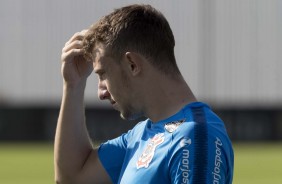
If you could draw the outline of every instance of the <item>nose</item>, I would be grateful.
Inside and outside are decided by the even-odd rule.
[[[101,100],[109,99],[110,98],[110,94],[108,90],[107,89],[106,85],[105,85],[101,82],[99,82],[98,87],[98,96],[100,100]]]

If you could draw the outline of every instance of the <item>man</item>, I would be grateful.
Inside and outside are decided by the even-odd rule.
[[[130,5],[116,10],[103,18],[87,30],[76,33],[65,45],[62,51],[62,73],[64,81],[62,102],[58,122],[55,140],[55,175],[57,183],[64,184],[117,183],[129,184],[202,183],[232,183],[233,169],[233,150],[223,123],[210,109],[208,105],[197,101],[181,74],[177,66],[174,55],[174,39],[173,34],[167,21],[161,13],[148,5]],[[93,70],[99,76],[98,93],[100,100],[107,100],[112,104],[113,108],[119,111],[122,118],[131,120],[144,116],[148,119],[139,123],[131,130],[117,138],[103,143],[97,148],[93,148],[85,125],[84,108],[84,94],[87,78]]]

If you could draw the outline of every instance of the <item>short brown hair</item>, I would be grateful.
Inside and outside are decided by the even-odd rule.
[[[84,50],[86,55],[91,54],[93,49],[97,43],[101,43],[105,45],[106,51],[108,51],[110,56],[120,59],[124,52],[131,51],[139,53],[146,57],[152,64],[154,66],[163,72],[173,74],[178,74],[180,73],[175,60],[174,51],[175,42],[173,34],[168,22],[164,16],[150,5],[139,5],[135,4],[117,9],[108,15],[103,17],[95,24],[91,26],[84,40]]]

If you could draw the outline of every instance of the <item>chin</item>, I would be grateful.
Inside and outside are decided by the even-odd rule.
[[[128,113],[122,113],[121,111],[120,116],[121,118],[125,120],[136,120],[142,117],[143,117],[143,113],[132,113],[126,112]]]

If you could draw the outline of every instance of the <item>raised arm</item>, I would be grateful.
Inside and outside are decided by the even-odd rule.
[[[85,30],[73,35],[69,41],[67,42],[62,50],[62,54],[61,58],[62,62],[62,66],[61,70],[63,78],[63,93],[61,107],[56,132],[54,153],[55,179],[58,184],[73,184],[102,183],[110,183],[110,179],[101,164],[98,157],[97,150],[93,148],[88,133],[85,122],[84,93],[88,76],[90,75],[93,69],[92,62],[86,61],[83,56],[82,45],[82,39],[87,31]]]

